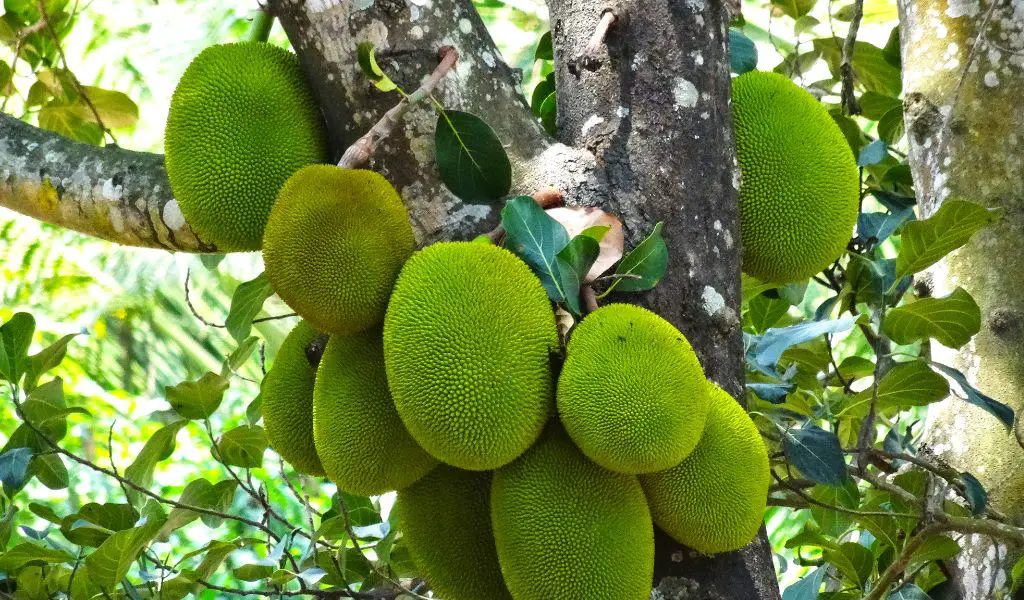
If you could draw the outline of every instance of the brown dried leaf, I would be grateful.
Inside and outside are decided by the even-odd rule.
[[[565,345],[570,331],[575,324],[575,320],[572,314],[559,305],[555,310],[556,324],[560,340],[563,346]]]
[[[546,210],[547,214],[563,225],[571,239],[590,227],[601,226],[609,226],[608,230],[600,242],[600,253],[594,264],[584,279],[584,283],[592,282],[613,266],[622,258],[624,251],[624,234],[621,221],[615,216],[595,207],[559,207]]]

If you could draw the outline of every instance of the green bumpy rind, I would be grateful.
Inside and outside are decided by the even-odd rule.
[[[708,384],[699,361],[683,334],[661,317],[646,309],[628,304],[611,304],[602,307],[587,316],[573,332],[567,348],[567,358],[558,381],[557,404],[560,417],[568,433],[587,457],[607,469],[628,474],[648,473],[667,469],[678,464],[694,449],[701,437],[710,405]]]
[[[733,116],[739,165],[742,175],[739,197],[744,272],[765,282],[785,283],[803,280],[821,271],[840,257],[847,247],[859,210],[859,173],[853,153],[839,127],[818,100],[784,76],[775,73],[752,71],[733,80]]]
[[[384,351],[388,382],[400,416],[418,443],[439,460],[467,470],[489,470],[508,463],[520,455],[537,439],[553,407],[554,387],[549,354],[558,348],[558,336],[549,300],[539,280],[519,258],[503,248],[467,242],[436,243],[415,254],[402,269],[388,308],[384,328]]]
[[[267,277],[275,291],[295,312],[327,333],[345,335],[365,330],[381,323],[397,275],[416,246],[408,214],[397,192],[383,176],[372,171],[345,169],[330,165],[311,165],[300,170],[285,183],[272,210],[265,232],[263,253]]]
[[[759,431],[741,406],[728,393],[713,385],[713,398],[705,433],[697,448],[679,465],[668,470],[638,477],[648,499],[655,524],[677,541],[705,554],[716,554],[742,548],[755,537],[763,521],[770,479],[768,455]]]
[[[439,597],[449,600],[511,600],[499,567],[491,523],[490,500],[492,472],[462,470],[446,465],[440,465],[413,485],[400,491],[394,508],[404,539],[415,562],[428,582]]]
[[[261,409],[264,426],[271,447],[298,471],[315,475],[324,475],[324,470],[313,443],[313,401],[316,366],[311,364],[306,353],[307,347],[319,333],[308,322],[300,321],[285,338],[276,355],[272,364],[261,385]]]
[[[654,561],[653,525],[643,492],[635,476],[613,473],[587,460],[557,422],[553,421],[535,445],[519,459],[495,473],[491,499],[492,520],[500,565],[507,585],[515,600],[593,600],[597,599],[646,600],[650,596]]]
[[[244,42],[207,47],[188,66],[172,96],[165,132],[165,161],[171,187],[185,220],[203,240],[213,243],[222,251],[259,251],[264,229],[278,190],[295,171],[308,164],[328,161],[327,133],[320,111],[294,54],[263,42]]]
[[[328,477],[343,491],[364,496],[380,494],[410,485],[437,465],[437,461],[416,444],[399,418],[388,390],[384,366],[381,330],[377,328],[346,336],[331,336],[317,372],[313,406],[313,437],[318,454]]]

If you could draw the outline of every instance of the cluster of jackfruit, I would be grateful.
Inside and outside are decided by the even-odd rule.
[[[592,312],[573,330],[559,371],[560,344],[551,305],[540,282],[523,261],[501,246],[465,242],[431,244],[405,261],[387,294],[384,321],[350,334],[331,333],[321,356],[312,356],[320,339],[305,321],[288,336],[263,384],[263,413],[271,445],[298,469],[326,475],[345,492],[369,495],[397,489],[396,515],[409,551],[438,595],[449,600],[648,598],[653,574],[655,524],[681,543],[708,554],[738,549],[754,538],[763,519],[769,477],[767,453],[758,431],[739,404],[704,377],[701,365],[683,334],[656,314],[633,305],[611,304]]]
[[[733,113],[737,158],[741,174],[739,193],[739,220],[743,251],[743,271],[765,282],[786,283],[804,280],[828,267],[846,251],[859,210],[860,178],[854,154],[837,124],[816,98],[783,75],[770,72],[751,71],[733,80]]]

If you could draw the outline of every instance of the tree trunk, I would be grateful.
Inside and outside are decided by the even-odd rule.
[[[723,2],[662,0],[626,1],[606,7],[621,11],[596,64],[583,68],[576,62],[606,8],[594,0],[551,0],[559,98],[559,143],[548,138],[521,97],[519,75],[506,66],[470,0],[352,2],[348,0],[269,0],[269,9],[280,19],[310,79],[327,120],[336,157],[394,104],[397,97],[376,91],[357,66],[357,44],[372,41],[382,68],[403,88],[411,89],[436,66],[438,48],[452,45],[461,53],[457,69],[446,77],[436,95],[445,107],[473,112],[486,120],[503,140],[515,173],[513,193],[528,193],[554,186],[574,205],[596,205],[623,218],[629,244],[635,244],[660,221],[670,253],[669,271],[656,290],[639,299],[676,325],[688,336],[711,379],[742,399],[744,375],[739,317],[740,261],[736,203],[738,183],[730,121],[727,34],[728,15]],[[165,187],[146,195],[154,181],[165,182],[158,156],[133,154],[148,175],[118,179],[118,194],[106,200],[105,213],[82,214],[102,185],[98,169],[79,169],[79,164],[106,164],[119,152],[74,144],[5,119],[0,120],[0,166],[8,172],[0,205],[118,242],[188,251],[214,251],[174,218],[179,236],[152,236],[153,223],[135,220],[108,227],[103,216],[134,209],[140,214],[181,216]],[[380,149],[371,166],[386,176],[400,192],[410,212],[419,243],[469,238],[490,228],[498,218],[497,208],[462,203],[439,182],[433,160],[434,110],[416,106]],[[659,534],[654,598],[661,600],[704,599],[771,600],[779,597],[770,551],[763,530],[758,539],[742,551],[711,558],[700,557]],[[28,142],[53,144],[67,150],[69,166],[56,183],[25,158],[37,148]],[[58,190],[41,211],[35,193],[49,185]],[[130,164],[120,170],[133,173],[141,167]]]
[[[982,309],[982,330],[969,345],[957,352],[935,345],[934,359],[960,369],[981,390],[1017,411],[1016,436],[989,414],[972,405],[954,399],[931,407],[925,436],[932,449],[958,469],[977,475],[989,492],[992,505],[1024,524],[1024,428],[1019,417],[1024,407],[1024,297],[1019,290],[1024,277],[1024,103],[1019,100],[1024,86],[1024,62],[1019,41],[1024,24],[1014,3],[997,0],[900,0],[906,124],[910,147],[910,161],[923,217],[932,214],[947,198],[960,198],[1004,209],[1003,219],[979,233],[967,246],[945,259],[927,274],[935,295],[946,295],[959,285],[972,294]],[[1008,584],[1009,571],[992,567],[997,555],[1005,559],[1007,551],[978,536],[971,536],[957,562],[957,577],[965,600],[991,598],[990,590]]]

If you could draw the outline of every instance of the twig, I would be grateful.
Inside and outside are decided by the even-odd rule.
[[[889,588],[904,571],[914,553],[931,537],[946,531],[946,526],[941,523],[935,523],[925,527],[908,540],[898,559],[892,562],[879,578],[871,592],[866,596],[864,600],[881,600]]]
[[[186,271],[185,286],[185,297],[186,303],[190,311],[195,318],[208,327],[221,328],[226,328],[226,324],[220,324],[211,322],[201,316],[192,302],[190,294],[190,269]],[[253,319],[252,323],[254,324],[276,320],[279,320],[298,316],[296,312],[269,316]]]
[[[581,67],[589,71],[596,71],[602,64],[601,58],[602,48],[610,28],[618,23],[623,13],[621,10],[605,9],[591,37],[582,53],[577,57],[575,62]]]
[[[841,95],[842,101],[848,115],[860,114],[861,110],[854,94],[853,81],[853,71],[852,62],[855,50],[855,45],[857,36],[863,16],[863,8],[864,0],[854,0],[854,12],[848,32],[842,50],[842,59],[840,67],[840,73],[842,81],[842,88]]]
[[[440,62],[434,71],[415,92],[402,98],[400,102],[386,113],[369,131],[350,146],[345,152],[338,164],[339,167],[352,169],[361,167],[367,163],[374,154],[380,142],[389,137],[396,126],[411,107],[430,95],[444,77],[455,65],[459,57],[458,51],[454,47],[446,46],[440,49],[439,54]]]

